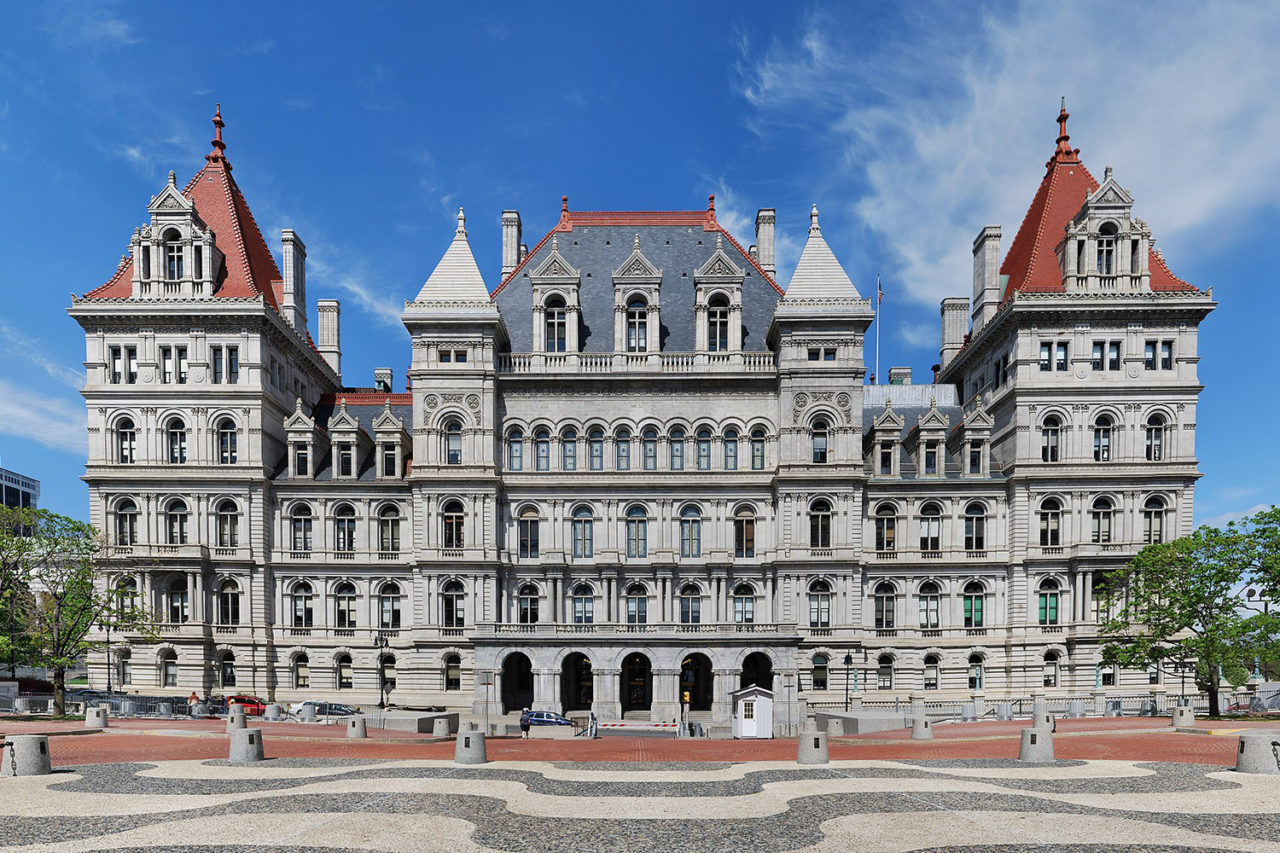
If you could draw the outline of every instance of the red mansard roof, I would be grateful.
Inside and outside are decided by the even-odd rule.
[[[1065,126],[1069,115],[1063,106],[1058,117],[1059,135],[1054,154],[1046,164],[1047,171],[1000,269],[1000,273],[1008,277],[1002,300],[1008,300],[1014,291],[1064,293],[1062,276],[1055,250],[1067,225],[1099,185],[1080,159],[1079,150],[1070,148]],[[1173,275],[1163,258],[1149,249],[1150,286],[1152,291],[1195,291],[1194,287]]]
[[[206,156],[207,163],[184,188],[183,195],[192,201],[201,219],[213,230],[218,247],[225,255],[223,276],[214,297],[226,298],[263,296],[267,304],[278,311],[282,295],[282,276],[241,191],[231,174],[232,168],[224,153],[225,147],[221,135],[223,124],[219,109],[213,118],[216,130],[211,153]],[[131,296],[131,281],[134,260],[128,259],[104,285],[86,294],[86,298],[126,298]]]

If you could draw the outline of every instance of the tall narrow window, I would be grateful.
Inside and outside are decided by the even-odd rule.
[[[536,624],[539,620],[539,598],[537,588],[531,584],[526,584],[519,589],[517,597],[517,615],[519,624]]]
[[[589,558],[593,556],[593,517],[590,509],[586,507],[579,507],[574,511],[572,524],[573,554],[574,558]]]
[[[116,543],[120,545],[133,545],[138,543],[138,511],[137,504],[131,499],[122,499],[116,506],[115,515],[115,523]]]
[[[568,429],[563,434],[561,438],[561,466],[563,471],[572,471],[576,470],[577,449],[577,442],[578,438],[576,430]]]
[[[218,546],[225,548],[237,548],[239,543],[238,531],[239,511],[234,501],[227,499],[219,503],[217,509],[217,520]]]
[[[349,505],[344,505],[335,510],[334,525],[334,538],[333,549],[338,552],[354,552],[356,522],[354,509]]]
[[[293,685],[294,689],[310,689],[310,680],[309,657],[304,654],[300,654],[294,659],[293,668]]]
[[[1166,506],[1164,500],[1157,496],[1152,496],[1144,502],[1143,517],[1144,542],[1148,544],[1164,542],[1164,533]]]
[[[186,545],[188,540],[188,511],[186,503],[178,498],[168,504],[166,511],[167,544],[174,545]]]
[[[631,432],[624,428],[617,431],[615,438],[615,469],[619,471],[626,471],[630,469],[631,449]]]
[[[810,583],[808,595],[809,615],[809,628],[828,628],[832,625],[830,619],[831,601],[831,591],[830,584],[824,580],[816,580]]]
[[[384,506],[379,513],[379,551],[385,554],[398,553],[400,549],[400,537],[401,521],[399,511],[396,506]]]
[[[896,510],[891,504],[883,504],[877,509],[875,523],[875,542],[877,551],[896,551]]]
[[[971,691],[979,691],[983,689],[984,675],[984,668],[983,659],[980,655],[975,653],[969,656],[968,681],[968,686]]]
[[[535,558],[539,557],[540,520],[537,510],[532,507],[527,507],[522,511],[517,523],[518,555],[522,558]]]
[[[188,623],[190,616],[190,603],[187,579],[181,576],[173,579],[170,584],[166,593],[168,616],[168,622],[175,624]]]
[[[603,470],[604,443],[604,437],[603,430],[597,427],[590,430],[588,436],[589,466],[591,470]]]
[[[1164,456],[1165,432],[1166,421],[1164,417],[1157,413],[1150,416],[1146,422],[1145,433],[1145,457],[1147,461],[1161,461]]]
[[[543,428],[537,430],[534,435],[535,467],[536,471],[548,471],[550,467],[551,441],[549,430]]]
[[[355,475],[355,445],[349,442],[341,442],[336,445],[337,467],[337,473],[343,477],[350,477]]]
[[[341,630],[352,630],[358,627],[357,620],[357,592],[355,586],[349,582],[341,582],[334,588],[335,628]]]
[[[134,423],[130,418],[121,418],[116,425],[116,461],[121,464],[133,464],[136,460],[136,431]]]
[[[351,655],[347,654],[338,655],[336,662],[336,687],[340,690],[348,690],[353,688],[354,684],[354,670]]]
[[[547,302],[545,309],[545,344],[547,352],[556,353],[566,352],[567,342],[567,313],[563,300],[558,297],[554,297]]]
[[[939,658],[935,655],[926,655],[924,662],[924,690],[937,690],[939,687]]]
[[[737,510],[734,520],[734,527],[735,557],[744,558],[751,558],[755,556],[755,515],[749,507],[742,507]]]
[[[387,582],[380,587],[378,596],[379,618],[379,627],[384,630],[395,630],[401,628],[402,594],[399,586],[392,582]]]
[[[168,449],[168,460],[170,464],[182,464],[187,461],[186,438],[186,427],[181,419],[174,417],[167,422],[166,431],[166,438]]]
[[[314,618],[314,598],[313,589],[310,584],[304,581],[298,583],[294,586],[291,594],[292,614],[292,628],[309,628],[313,626]]]
[[[294,508],[291,517],[292,550],[296,552],[309,552],[312,548],[313,519],[310,508],[303,504]]]
[[[1044,687],[1057,687],[1059,680],[1059,661],[1057,652],[1050,651],[1045,653],[1043,661],[1042,674],[1042,683]]]
[[[828,689],[829,669],[829,659],[827,655],[821,654],[813,655],[812,661],[811,678],[811,689],[815,691],[822,691]]]
[[[447,549],[460,549],[465,547],[464,526],[464,509],[462,503],[456,500],[445,503],[441,512],[442,529],[442,539],[443,547]]]
[[[723,352],[729,350],[729,308],[727,299],[720,294],[711,299],[707,315],[708,333],[708,349],[712,352]]]
[[[180,234],[176,231],[165,232],[163,245],[167,281],[177,281],[183,278],[183,248]]]
[[[212,369],[212,380],[213,384],[222,384],[224,381],[224,371],[223,350],[222,346],[210,346],[210,361]]]
[[[1059,453],[1061,422],[1056,416],[1050,416],[1044,420],[1041,430],[1041,444],[1042,462],[1059,462]]]
[[[811,438],[812,462],[818,464],[825,464],[828,460],[828,426],[826,420],[818,419],[813,422],[811,428]]]
[[[1039,533],[1040,545],[1047,547],[1056,547],[1061,545],[1060,527],[1061,523],[1061,504],[1057,499],[1051,498],[1044,501],[1041,505],[1039,513],[1039,523],[1040,529]]]
[[[1112,542],[1113,504],[1109,498],[1099,497],[1093,503],[1091,510],[1091,542],[1097,544],[1103,544]]]
[[[445,462],[449,465],[458,465],[462,464],[462,429],[460,421],[452,420],[445,425]]]
[[[647,514],[644,508],[640,506],[632,506],[626,512],[626,553],[628,558],[642,558],[647,556]]]
[[[457,655],[449,655],[444,660],[445,669],[444,688],[446,692],[453,692],[461,690],[461,658]]]
[[[1059,614],[1060,594],[1058,582],[1052,578],[1046,578],[1039,584],[1038,601],[1038,620],[1040,625],[1059,625]]]
[[[875,629],[882,630],[895,629],[896,620],[896,593],[893,585],[887,582],[882,582],[875,587],[874,598],[874,613]]]
[[[677,427],[670,432],[670,469],[674,471],[684,470],[685,433],[683,429]]]
[[[161,677],[162,685],[166,687],[176,687],[178,684],[178,666],[175,652],[170,651],[165,653],[161,659]]]
[[[648,307],[644,300],[637,298],[629,302],[626,309],[626,344],[628,352],[642,353],[648,351]]]
[[[594,620],[594,592],[588,584],[583,583],[574,587],[572,595],[572,616],[574,624],[592,624]]]
[[[228,384],[237,384],[239,376],[239,355],[237,346],[227,346],[226,351],[227,368],[226,375]]]
[[[962,603],[964,624],[964,628],[984,628],[984,608],[985,590],[981,583],[975,581],[971,581],[964,586]]]
[[[309,467],[309,452],[308,445],[304,442],[296,442],[294,445],[294,472],[295,476],[304,477],[309,476],[310,472]]]
[[[658,434],[656,429],[651,427],[645,429],[642,434],[642,452],[643,460],[642,462],[644,470],[656,470],[657,466],[658,444]]]
[[[919,621],[919,627],[923,629],[936,629],[940,627],[940,593],[937,584],[932,582],[927,582],[921,585],[918,595]]]
[[[464,628],[466,623],[465,616],[465,592],[462,583],[456,580],[450,580],[443,586],[441,596],[442,615],[443,627],[457,629]]]
[[[1106,415],[1100,415],[1095,422],[1093,433],[1093,453],[1095,462],[1107,462],[1111,460],[1111,450],[1113,423],[1110,417]]]
[[[738,466],[739,434],[737,430],[732,428],[725,431],[724,440],[724,466],[725,470],[736,470]]]
[[[507,439],[507,470],[517,472],[522,470],[523,462],[523,432],[518,429],[514,429],[509,432]]]
[[[681,543],[681,557],[697,558],[702,556],[702,521],[700,511],[695,507],[690,506],[683,509],[681,513],[680,525]]]
[[[736,586],[733,591],[733,598],[732,602],[734,618],[734,622],[738,624],[754,624],[754,617],[755,591],[751,585],[743,583]]]
[[[941,508],[936,504],[929,504],[921,509],[920,526],[920,550],[924,552],[935,552],[940,550],[941,516]]]
[[[752,470],[763,470],[765,463],[765,431],[760,428],[754,428],[751,433],[751,466]]]
[[[710,470],[711,466],[711,431],[707,428],[703,427],[698,430],[696,434],[696,451],[697,455],[696,462],[698,470]]]
[[[680,620],[682,624],[696,624],[700,623],[701,590],[694,584],[685,584],[680,590]]]
[[[235,424],[230,418],[224,418],[218,422],[217,435],[219,459],[220,464],[235,464],[238,460],[238,435]]]
[[[240,590],[238,584],[234,581],[229,579],[223,581],[219,588],[217,614],[218,624],[226,626],[235,626],[240,624]]]
[[[831,524],[832,512],[830,503],[822,499],[813,501],[809,508],[809,548],[826,549],[831,548]]]
[[[894,660],[892,656],[886,654],[879,657],[877,663],[877,689],[882,690],[892,690],[894,687]]]
[[[647,606],[648,600],[647,591],[643,585],[634,584],[627,588],[625,604],[626,608],[626,620],[628,624],[643,624],[647,622]]]
[[[1097,240],[1097,270],[1100,276],[1115,276],[1115,240],[1116,226],[1112,223],[1105,223],[1100,230]]]
[[[965,551],[980,551],[985,550],[985,526],[986,518],[984,506],[977,503],[971,503],[966,507],[965,520]]]
[[[188,380],[188,364],[187,347],[183,346],[177,346],[176,351],[177,373],[176,380],[178,384],[185,384]]]

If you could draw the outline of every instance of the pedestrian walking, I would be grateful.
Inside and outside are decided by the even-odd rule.
[[[530,723],[530,710],[526,707],[522,712],[519,721],[519,725],[522,739],[529,739]]]

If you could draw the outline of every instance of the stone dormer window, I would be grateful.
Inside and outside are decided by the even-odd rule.
[[[723,248],[723,235],[717,234],[716,249],[707,262],[694,273],[695,293],[696,349],[714,353],[734,352],[742,350],[742,287],[745,271],[738,267]]]
[[[296,401],[295,412],[286,419],[284,424],[289,452],[289,468],[292,478],[310,478],[314,476],[316,458],[315,449],[316,427],[313,419],[302,411],[302,400],[299,396]]]
[[[372,426],[375,438],[377,457],[377,479],[396,479],[402,476],[405,469],[404,459],[406,446],[409,440],[405,429],[403,420],[392,413],[390,407],[390,401],[385,401],[383,410],[373,422]]]
[[[533,293],[533,348],[535,352],[558,353],[579,351],[578,331],[580,315],[579,292],[581,274],[560,254],[557,235],[553,235],[551,252],[546,259],[530,277]]]
[[[643,254],[640,248],[640,239],[637,233],[632,253],[613,274],[615,298],[615,351],[634,353],[647,353],[658,349],[658,331],[661,327],[659,297],[662,274]]]
[[[872,477],[896,478],[901,476],[899,453],[903,424],[903,420],[891,407],[891,400],[886,398],[884,411],[875,417],[864,441],[864,452],[870,465]]]
[[[138,298],[191,298],[211,295],[223,257],[214,244],[214,235],[196,213],[193,202],[182,194],[176,186],[174,173],[170,172],[167,184],[149,205],[150,222],[136,230],[131,241],[131,253],[135,261],[133,276],[133,297]]]

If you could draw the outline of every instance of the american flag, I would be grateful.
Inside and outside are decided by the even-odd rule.
[[[879,306],[883,301],[884,296],[880,281],[879,274],[877,277],[877,306]]]

